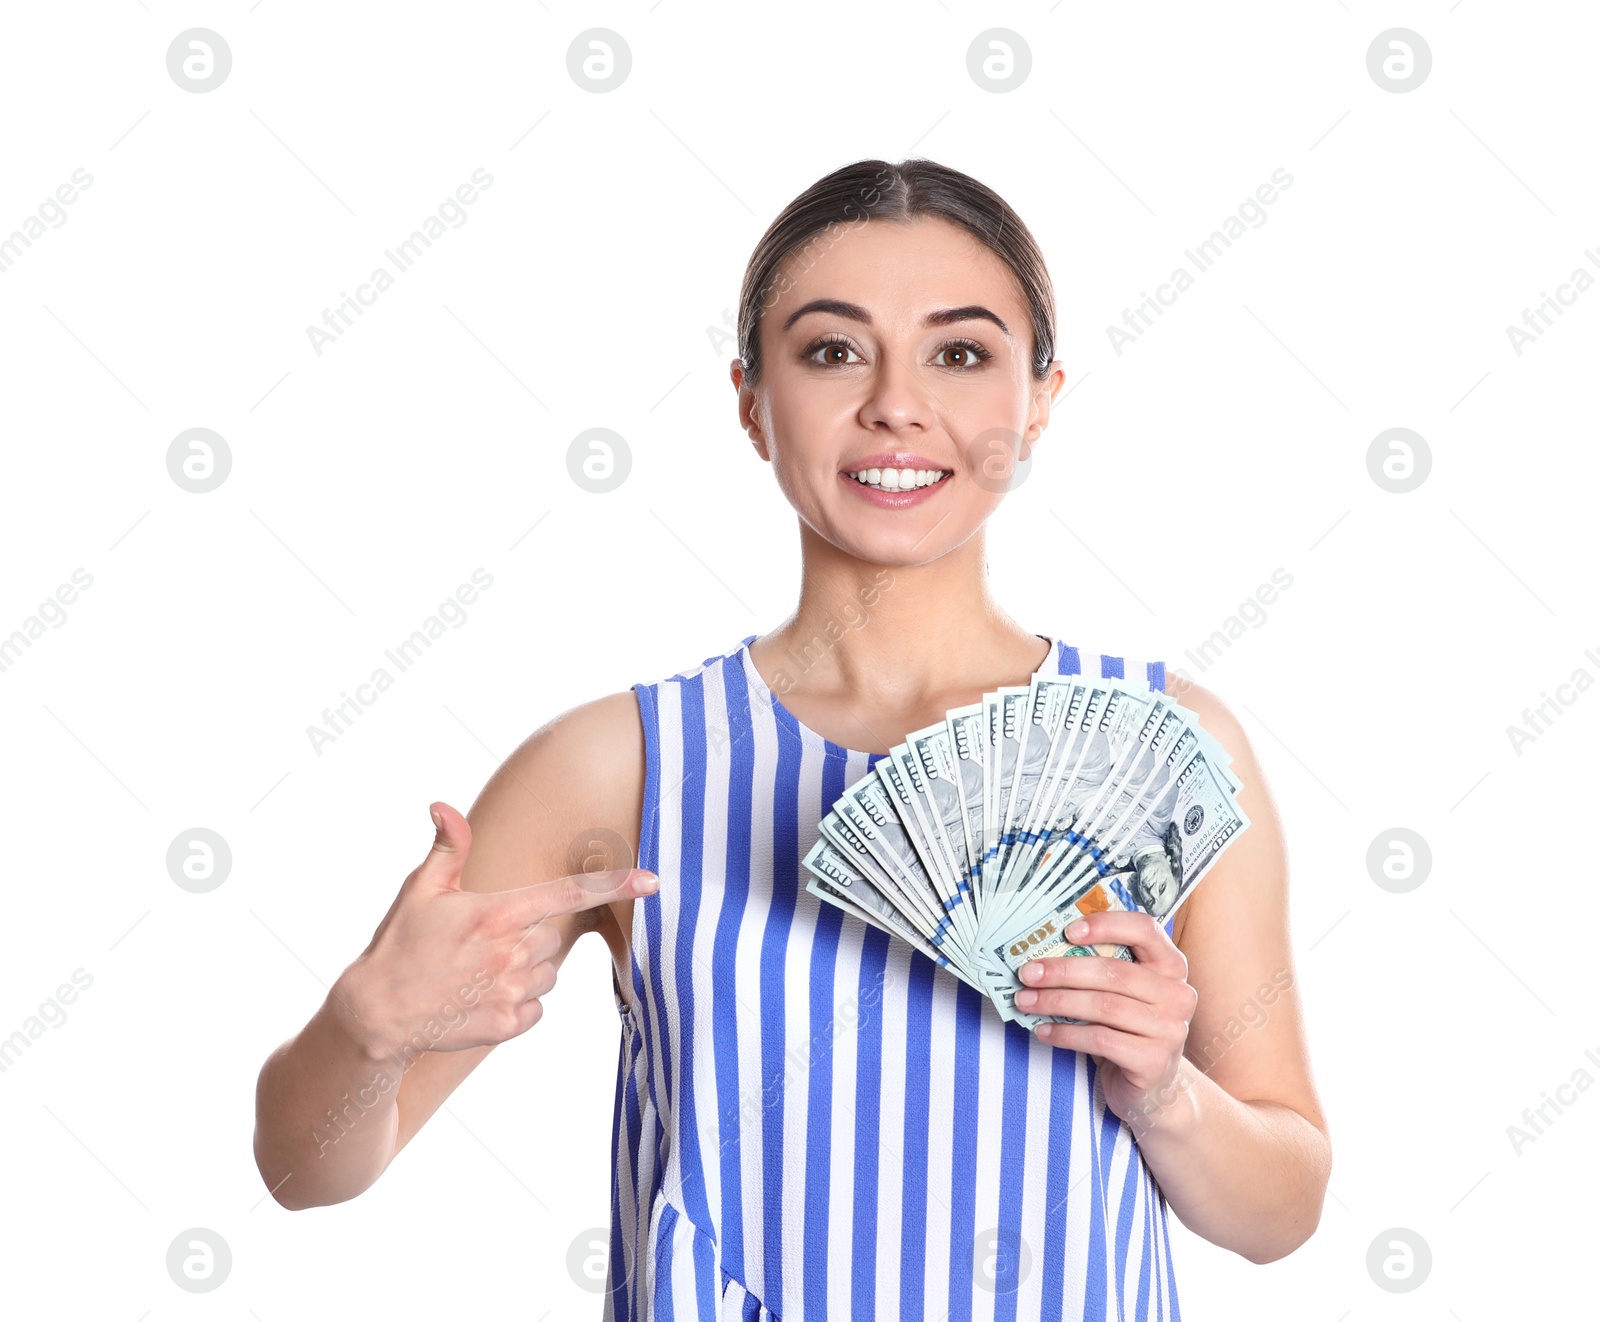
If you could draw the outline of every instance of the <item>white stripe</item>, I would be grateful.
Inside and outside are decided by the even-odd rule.
[[[1018,1286],[1016,1315],[1019,1319],[1039,1317],[1042,1311],[1043,1285],[1056,1249],[1043,1241],[1046,1219],[1046,1185],[1052,1160],[1060,1155],[1052,1150],[1049,1122],[1051,1071],[1057,1049],[1034,1039],[1030,1043],[1028,1062],[1028,1099],[1026,1123],[1025,1171],[1021,1204],[1021,1238],[1027,1247],[1029,1259],[1028,1270]]]
[[[846,1319],[852,1316],[851,1291],[854,1239],[855,1095],[859,1038],[853,1023],[843,1023],[834,1043],[831,1120],[828,1268],[828,1317]],[[845,921],[842,926],[835,970],[834,1005],[857,996],[864,923]]]
[[[804,1264],[803,1247],[807,1140],[810,1100],[810,1078],[817,1054],[830,1048],[830,1042],[810,1020],[809,984],[816,920],[822,903],[804,887],[805,871],[798,868],[796,879],[798,889],[784,961],[785,1005],[782,1108],[783,1116],[782,1178],[783,1209],[782,1240],[782,1292],[787,1297],[801,1297]],[[799,857],[803,857],[820,835],[816,825],[821,816],[823,756],[807,748],[799,767],[797,812]],[[763,1300],[770,1296],[757,1288],[757,1293]]]
[[[927,1229],[924,1282],[924,1308],[926,1316],[939,1319],[950,1311],[949,1264],[952,1213],[951,1202],[953,1151],[949,1138],[954,1128],[956,994],[961,982],[944,969],[934,975],[931,1002],[931,1037],[929,1095],[929,1139]]]
[[[989,1245],[1000,1225],[1001,1154],[1005,1135],[1005,1114],[1003,1108],[1006,1068],[1003,1020],[984,1011],[979,1018],[979,1063],[975,1078],[964,1082],[964,1091],[975,1092],[978,1111],[972,1228],[973,1237],[985,1236]],[[997,1295],[992,1288],[978,1288],[975,1275],[974,1242],[953,1244],[950,1251],[961,1256],[958,1279],[963,1294],[971,1292],[974,1322],[985,1322],[993,1317]],[[990,1267],[1002,1265],[999,1256]]]
[[[701,850],[703,884],[692,942],[693,960],[692,981],[693,999],[694,1108],[700,1158],[705,1183],[707,1207],[714,1228],[721,1220],[721,1116],[715,1084],[715,1015],[730,1012],[726,989],[715,976],[713,949],[716,928],[725,893],[728,795],[726,750],[720,757],[710,737],[706,741],[705,765],[699,770],[706,787]],[[703,681],[705,725],[707,732],[728,730],[725,690],[716,671],[709,671]]]
[[[904,1193],[906,1086],[905,1034],[895,1030],[907,1023],[907,995],[913,949],[903,941],[890,940],[878,1002],[870,1008],[882,1045],[880,1053],[880,1098],[878,1110],[877,1290],[875,1315],[883,1319],[900,1316],[900,1268]]]
[[[767,1080],[762,1077],[760,1006],[760,950],[771,903],[770,879],[772,874],[771,826],[776,783],[778,746],[772,713],[759,703],[751,703],[752,780],[749,881],[750,891],[738,933],[733,972],[737,999],[729,1002],[724,988],[726,1010],[737,1017],[741,1113],[749,1117],[742,1130],[740,1148],[744,1254],[742,1281],[760,1298],[767,1299],[764,1262],[766,1237],[763,1166],[766,1127],[777,1121],[777,1113],[767,1105]]]

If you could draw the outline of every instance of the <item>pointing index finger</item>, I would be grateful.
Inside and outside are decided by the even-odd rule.
[[[495,895],[520,922],[533,923],[549,917],[575,913],[617,900],[650,895],[656,891],[659,884],[654,873],[637,867],[577,873],[511,890],[499,892]]]

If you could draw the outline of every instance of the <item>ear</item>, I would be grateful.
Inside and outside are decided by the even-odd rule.
[[[746,384],[744,367],[740,358],[734,358],[730,364],[730,377],[738,395],[738,412],[741,425],[747,433],[756,452],[764,461],[771,462],[771,455],[764,432],[756,412],[756,400],[754,390]]]
[[[1019,446],[1019,460],[1028,460],[1048,424],[1052,404],[1058,396],[1066,375],[1058,359],[1051,363],[1049,372],[1043,380],[1034,381],[1028,421]]]

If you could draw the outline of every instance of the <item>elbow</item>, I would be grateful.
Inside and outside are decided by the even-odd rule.
[[[1284,1219],[1271,1238],[1238,1252],[1255,1265],[1265,1265],[1286,1258],[1310,1240],[1319,1227],[1325,1203],[1328,1180],[1328,1166],[1324,1163],[1312,1188],[1308,1190],[1304,1205],[1293,1215]]]

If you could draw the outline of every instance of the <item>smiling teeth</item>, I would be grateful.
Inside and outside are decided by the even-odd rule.
[[[905,490],[933,484],[947,475],[944,470],[895,469],[891,468],[885,469],[872,468],[855,472],[848,475],[863,484],[887,490]]]

